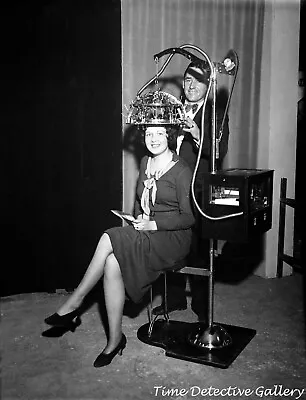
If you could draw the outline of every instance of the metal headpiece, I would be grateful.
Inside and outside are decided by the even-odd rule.
[[[129,113],[126,122],[129,124],[148,126],[154,126],[158,125],[167,126],[177,126],[182,125],[185,118],[185,112],[182,103],[174,96],[168,93],[158,90],[153,92],[149,92],[143,95],[138,95],[135,100],[131,103]]]

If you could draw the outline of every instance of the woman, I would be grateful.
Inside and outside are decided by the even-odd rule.
[[[70,326],[80,313],[79,308],[84,298],[103,275],[103,282],[106,308],[109,326],[109,336],[106,346],[94,362],[95,368],[110,364],[116,354],[121,354],[126,345],[126,338],[122,331],[122,317],[125,298],[125,292],[135,302],[140,301],[152,282],[157,279],[161,272],[165,270],[183,266],[183,261],[189,251],[191,240],[191,227],[194,223],[189,194],[191,182],[192,173],[187,164],[168,148],[168,140],[172,140],[173,129],[167,129],[163,126],[148,126],[145,131],[145,144],[152,156],[142,158],[137,186],[134,214],[136,218],[131,226],[111,228],[105,231],[100,239],[93,257],[81,282],[68,299],[55,314],[45,319],[46,323],[53,326]]]

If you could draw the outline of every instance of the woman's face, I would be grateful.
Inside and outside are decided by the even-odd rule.
[[[168,148],[168,142],[166,128],[162,127],[155,126],[153,127],[148,127],[145,132],[145,143],[147,148],[152,154],[153,155],[157,155],[161,154],[167,150]]]

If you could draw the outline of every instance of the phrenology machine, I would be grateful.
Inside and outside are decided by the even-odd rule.
[[[173,96],[160,90],[158,80],[176,53],[190,60],[205,63],[209,67],[210,77],[202,115],[202,133],[204,129],[205,108],[209,94],[212,98],[211,139],[211,171],[195,181],[200,160],[204,135],[201,135],[197,160],[192,179],[192,199],[200,217],[205,219],[205,228],[201,235],[210,240],[209,265],[198,268],[188,265],[176,272],[197,275],[207,276],[209,281],[208,299],[208,323],[191,323],[170,320],[167,310],[167,301],[165,301],[165,312],[161,319],[152,315],[152,292],[151,296],[151,308],[149,312],[149,322],[138,329],[138,338],[148,344],[164,348],[167,356],[222,368],[227,368],[256,334],[255,330],[247,328],[214,322],[214,266],[217,240],[242,243],[271,229],[272,212],[273,170],[231,168],[224,170],[217,170],[216,165],[219,155],[219,145],[222,135],[225,116],[217,132],[216,119],[216,104],[217,86],[219,74],[226,74],[232,76],[232,84],[223,116],[227,114],[237,75],[239,63],[238,56],[234,50],[230,50],[221,62],[212,62],[206,53],[197,46],[188,44],[167,49],[155,55],[156,75],[139,90],[135,99],[130,106],[127,123],[139,125],[184,125],[185,116],[182,102]],[[159,59],[165,55],[169,55],[163,65],[159,69]],[[156,90],[143,94],[145,90],[155,83]],[[165,292],[167,291],[165,273]]]

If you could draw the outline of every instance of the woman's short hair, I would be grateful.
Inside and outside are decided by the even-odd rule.
[[[176,141],[178,136],[178,132],[180,128],[178,125],[155,125],[155,126],[160,126],[164,127],[166,130],[169,147],[169,148],[174,149],[176,146]],[[138,128],[142,138],[145,139],[145,132],[148,127],[148,126],[143,125],[139,125]],[[154,126],[153,124],[149,126]]]
[[[145,138],[145,132],[148,127],[157,127],[159,126],[165,128],[167,134],[168,140],[172,140],[177,138],[179,127],[180,126],[174,125],[147,125],[149,126],[143,125],[139,125],[138,128],[142,137]]]

